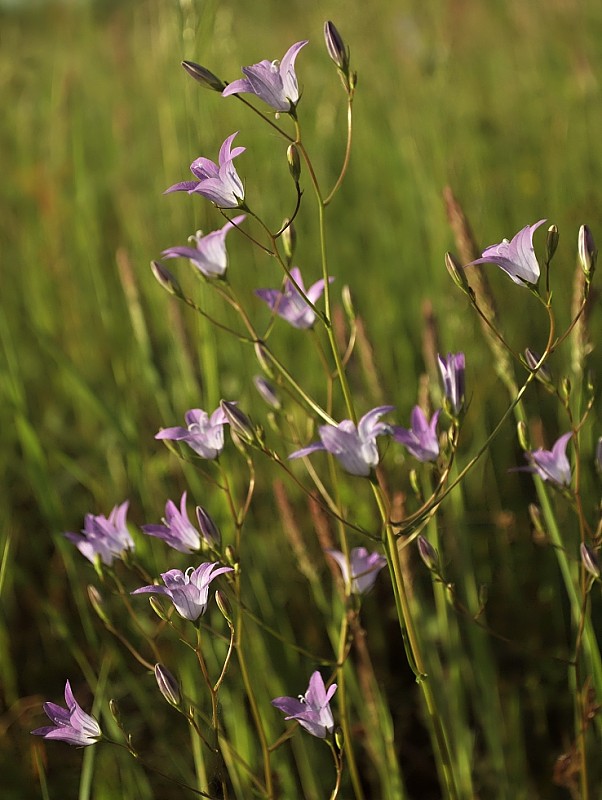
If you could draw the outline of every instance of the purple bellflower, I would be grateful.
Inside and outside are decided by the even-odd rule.
[[[533,241],[533,234],[536,229],[545,223],[545,218],[532,225],[525,227],[514,236],[510,242],[506,238],[500,243],[486,248],[481,257],[471,262],[466,266],[488,263],[496,264],[509,275],[512,280],[519,285],[536,285],[540,276],[540,267],[534,252]]]
[[[73,542],[82,554],[93,563],[98,555],[104,564],[110,566],[116,556],[120,555],[125,550],[134,549],[134,543],[127,528],[126,517],[130,501],[126,501],[120,505],[114,507],[107,518],[103,515],[86,514],[84,522],[84,527],[80,533],[68,532],[64,534],[66,538]]]
[[[199,193],[221,208],[236,208],[242,206],[244,199],[244,186],[233,164],[233,160],[245,151],[245,147],[236,147],[232,149],[232,142],[239,132],[235,132],[224,141],[220,149],[218,160],[218,164],[204,157],[200,157],[191,164],[190,169],[196,180],[180,182],[169,187],[165,192],[185,191],[190,194]]]
[[[435,461],[439,454],[439,443],[436,429],[440,412],[440,409],[434,413],[429,424],[422,409],[418,405],[413,408],[411,415],[411,430],[398,426],[393,426],[393,438],[405,446],[410,453],[421,462]]]
[[[567,444],[572,435],[572,431],[561,436],[555,443],[551,451],[545,450],[541,448],[524,454],[531,466],[520,469],[538,474],[542,480],[551,482],[559,486],[569,486],[571,481],[571,468],[566,453]]]
[[[455,354],[449,353],[444,357],[437,355],[438,364],[443,384],[444,394],[448,401],[452,411],[456,416],[460,413],[464,406],[465,396],[465,354],[460,352]]]
[[[44,711],[54,725],[39,728],[30,732],[34,735],[41,736],[46,739],[62,741],[74,746],[86,746],[94,744],[103,736],[100,727],[95,718],[83,711],[75,699],[69,681],[67,679],[64,693],[67,709],[51,702],[46,702],[43,706]]]
[[[278,697],[271,701],[274,706],[286,714],[285,720],[294,719],[311,734],[319,738],[324,738],[334,730],[334,722],[329,703],[336,691],[338,684],[333,684],[326,690],[323,679],[319,671],[315,671],[310,678],[309,685],[306,693],[298,698],[288,697]]]
[[[349,555],[349,563],[343,553],[334,549],[327,549],[326,552],[334,558],[340,569],[347,587],[351,587],[351,592],[358,594],[365,594],[373,587],[379,572],[387,563],[386,558],[376,552],[371,553],[364,547],[357,547],[352,549]],[[351,576],[349,573],[351,567]]]
[[[255,289],[255,294],[268,304],[271,310],[284,319],[295,328],[302,329],[312,328],[316,318],[315,313],[291,280],[287,277],[283,291],[272,289]],[[303,281],[300,271],[297,267],[293,267],[290,271],[293,279],[314,306],[324,292],[324,280],[319,280],[306,290]],[[330,278],[328,282],[332,282],[335,278]]]
[[[394,406],[382,406],[371,410],[359,420],[357,428],[351,420],[344,420],[337,425],[324,425],[319,428],[320,441],[292,453],[287,458],[292,459],[303,457],[317,451],[327,451],[334,455],[341,463],[344,469],[351,474],[361,476],[368,476],[372,468],[379,464],[379,455],[376,440],[377,436],[391,433],[391,425],[378,421],[382,415],[393,410]]]
[[[180,616],[190,621],[194,621],[204,614],[207,609],[209,585],[220,574],[233,571],[232,567],[222,567],[217,563],[205,562],[196,568],[190,567],[184,572],[177,569],[173,569],[161,574],[165,586],[151,585],[139,588],[130,593],[133,595],[145,593],[166,595],[171,599]]]
[[[291,46],[284,56],[281,62],[264,60],[256,64],[242,68],[245,78],[237,80],[231,83],[223,90],[222,95],[226,96],[242,93],[249,93],[254,94],[278,112],[292,112],[299,100],[299,89],[294,66],[296,58],[299,52],[308,42],[300,41]]]
[[[199,550],[201,542],[200,535],[189,519],[186,507],[187,492],[184,491],[181,498],[179,510],[171,500],[167,501],[162,525],[158,524],[151,524],[142,526],[142,530],[147,534],[162,539],[171,547],[181,552],[188,553]]]
[[[187,444],[199,455],[203,458],[211,460],[216,459],[222,451],[224,446],[224,439],[223,426],[229,422],[223,409],[219,406],[210,416],[204,411],[200,409],[191,409],[185,413],[186,428],[180,426],[163,429],[155,435],[155,439],[163,439],[183,441]]]
[[[246,215],[239,215],[230,220],[220,229],[203,236],[200,230],[190,239],[194,240],[195,246],[178,246],[166,249],[162,253],[162,258],[186,257],[204,275],[209,278],[224,275],[228,265],[228,260],[225,242],[227,234],[245,220]]]

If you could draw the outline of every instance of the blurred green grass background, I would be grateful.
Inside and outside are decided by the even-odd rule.
[[[0,541],[5,554],[0,621],[0,766],[6,799],[41,796],[29,729],[38,725],[41,699],[58,700],[66,677],[82,671],[93,687],[102,658],[124,695],[142,696],[124,667],[128,660],[91,620],[78,576],[89,568],[60,537],[62,530],[78,530],[86,512],[103,513],[129,496],[132,522],[158,520],[165,500],[184,489],[181,465],[152,439],[159,426],[178,423],[187,407],[213,408],[221,396],[256,405],[249,388],[255,369],[242,346],[222,343],[205,323],[170,300],[150,276],[149,261],[196,230],[222,224],[209,204],[182,196],[163,197],[164,188],[187,177],[189,163],[200,154],[211,156],[232,130],[248,149],[238,162],[251,204],[276,225],[287,212],[285,147],[239,104],[201,90],[179,67],[183,58],[200,62],[230,81],[240,74],[240,65],[281,56],[294,40],[310,39],[297,64],[304,91],[299,115],[319,174],[328,185],[336,175],[344,144],[344,99],[321,40],[324,19],[333,19],[349,44],[359,81],[355,112],[354,154],[348,179],[330,211],[330,258],[337,289],[348,283],[375,351],[384,396],[406,420],[424,367],[421,353],[423,301],[432,300],[443,350],[466,350],[472,408],[465,449],[469,455],[507,405],[477,325],[443,268],[443,253],[454,246],[441,194],[451,184],[484,246],[546,216],[562,234],[554,269],[554,291],[568,314],[579,224],[587,222],[601,240],[602,6],[592,0],[501,1],[361,2],[146,0],[24,6],[0,10],[0,84],[4,101],[0,126],[2,279],[0,326],[0,466]],[[491,616],[506,633],[519,613],[518,634],[535,642],[562,642],[566,618],[552,555],[532,545],[525,510],[531,488],[506,469],[521,460],[510,426],[483,468],[471,475],[456,525],[471,543],[480,581],[489,584]],[[499,663],[516,718],[508,728],[533,740],[533,748],[519,765],[521,740],[509,746],[518,780],[530,788],[507,797],[555,797],[550,778],[553,762],[570,737],[570,706],[562,700],[562,669],[546,661],[545,676],[507,652]],[[290,575],[270,575],[287,549],[266,479],[259,492],[253,563],[270,592],[257,603],[270,619]],[[542,348],[546,322],[532,298],[492,268],[490,275],[508,337],[518,347]],[[242,291],[278,284],[277,267],[230,236],[231,279]],[[154,796],[139,772],[107,758],[92,797],[114,797],[116,774],[124,797],[171,797],[166,786]],[[54,746],[47,766],[50,797],[76,797],[81,753]],[[310,277],[318,274],[315,215],[300,216],[298,263]],[[548,446],[561,430],[555,406],[545,395],[531,393],[529,414],[544,420]],[[313,370],[297,355],[297,332],[281,331],[278,350],[289,356],[298,376],[311,386]],[[188,468],[185,476],[198,503],[207,489]],[[599,423],[584,430],[583,453],[591,454]],[[570,371],[567,347],[552,362],[558,374]],[[166,713],[149,711],[146,724],[157,730]],[[485,797],[506,796],[481,776]],[[536,609],[532,620],[521,618],[526,596]],[[600,315],[593,315],[592,340],[600,339]],[[600,352],[593,351],[591,365],[600,374]],[[428,770],[418,762],[416,784]]]

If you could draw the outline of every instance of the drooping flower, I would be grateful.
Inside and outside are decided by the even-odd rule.
[[[299,99],[299,92],[297,79],[294,66],[296,58],[299,52],[308,42],[300,41],[291,46],[284,56],[281,62],[264,60],[256,64],[242,68],[245,78],[237,80],[231,83],[223,90],[222,95],[226,96],[242,93],[253,93],[277,111],[282,112],[289,112],[293,111]]]
[[[187,620],[194,621],[205,613],[208,602],[208,592],[210,583],[221,574],[233,571],[231,567],[222,567],[217,563],[205,562],[196,568],[190,567],[184,572],[177,569],[173,569],[161,574],[165,586],[153,585],[145,586],[131,592],[132,595],[145,593],[165,595],[171,599],[178,613]]]
[[[239,215],[230,220],[220,229],[203,236],[199,230],[193,238],[196,246],[178,246],[166,249],[162,253],[163,258],[185,257],[204,275],[209,278],[224,275],[228,265],[228,260],[225,242],[227,234],[234,228],[240,225],[245,219],[247,215]]]
[[[538,474],[542,480],[551,482],[559,486],[569,486],[571,481],[571,467],[566,452],[567,443],[572,436],[572,431],[561,436],[555,443],[551,451],[542,448],[524,453],[530,465],[522,470]]]
[[[46,702],[43,706],[44,711],[54,725],[39,728],[30,732],[34,735],[41,736],[46,739],[62,741],[75,746],[86,746],[94,744],[102,737],[101,729],[96,719],[81,708],[74,697],[69,680],[66,680],[64,695],[67,709],[51,702]]]
[[[233,160],[245,151],[245,147],[236,147],[232,149],[232,142],[239,132],[235,132],[224,141],[220,149],[218,160],[218,164],[204,157],[200,157],[191,164],[190,169],[196,180],[180,182],[169,187],[165,192],[185,191],[189,193],[199,193],[221,208],[236,208],[242,206],[244,199],[244,186],[233,164]]]
[[[317,315],[296,287],[291,279],[287,277],[283,291],[272,289],[255,289],[255,294],[268,304],[271,310],[284,319],[295,328],[302,329],[312,328]],[[300,271],[297,267],[293,267],[290,271],[292,278],[314,306],[324,292],[324,280],[319,280],[306,290]],[[329,283],[335,279],[331,277]]]
[[[314,452],[326,450],[335,456],[341,463],[344,469],[351,474],[362,476],[368,476],[372,468],[378,465],[379,456],[376,440],[377,436],[391,433],[391,426],[379,421],[380,417],[394,408],[393,406],[382,406],[371,410],[359,420],[357,428],[351,420],[344,420],[335,426],[331,425],[320,426],[319,430],[320,442],[316,442],[289,455],[289,459],[304,457]]]
[[[347,587],[351,587],[351,592],[358,594],[367,593],[373,586],[380,571],[387,563],[386,558],[377,552],[369,553],[365,547],[357,547],[352,549],[349,555],[349,563],[343,552],[333,549],[329,549],[325,551],[334,558],[340,569]],[[351,570],[350,576],[349,566]]]
[[[456,416],[460,414],[464,406],[465,396],[465,357],[463,352],[454,354],[449,352],[445,358],[438,354],[437,359],[440,372],[443,384],[444,394],[448,401],[452,411]]]
[[[439,456],[439,443],[436,429],[440,412],[439,410],[434,413],[429,424],[423,410],[417,404],[411,412],[411,428],[407,429],[400,426],[393,426],[393,438],[405,446],[414,457],[423,462],[433,461]]]
[[[509,275],[512,280],[519,285],[536,285],[540,276],[540,268],[533,248],[533,234],[536,229],[545,223],[545,218],[532,225],[525,227],[514,236],[510,242],[506,238],[500,243],[486,248],[481,257],[471,262],[467,266],[486,263],[496,264]]]
[[[80,533],[68,532],[64,534],[66,538],[73,542],[82,554],[93,563],[98,555],[105,565],[111,565],[115,557],[121,555],[124,550],[134,550],[134,542],[128,530],[126,519],[129,501],[126,501],[120,505],[114,507],[107,518],[103,515],[86,514],[84,522],[84,527]]]
[[[210,416],[202,409],[191,409],[185,413],[186,428],[178,426],[164,429],[155,434],[155,439],[163,439],[183,441],[187,444],[199,455],[203,458],[211,460],[216,459],[224,448],[224,439],[223,426],[229,422],[222,408],[218,407]]]
[[[162,525],[158,524],[143,525],[142,530],[147,534],[162,539],[171,547],[181,552],[188,553],[199,550],[201,542],[200,535],[189,519],[186,507],[187,492],[184,491],[181,498],[179,510],[171,500],[167,501]]]
[[[309,685],[306,693],[298,698],[288,697],[278,697],[271,701],[274,706],[286,714],[285,720],[295,719],[311,734],[319,738],[324,738],[334,730],[333,716],[329,704],[337,689],[337,684],[333,684],[326,690],[321,674],[316,670],[310,678]]]

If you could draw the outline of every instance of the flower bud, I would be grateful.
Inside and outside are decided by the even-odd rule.
[[[151,269],[154,276],[157,281],[168,293],[179,297],[183,296],[182,290],[176,277],[158,261],[151,261]]]
[[[281,402],[272,384],[262,376],[257,375],[252,378],[256,389],[266,403],[275,410],[280,410],[281,406]]]
[[[424,536],[420,535],[417,538],[417,545],[420,556],[429,571],[437,571],[439,564],[439,558],[436,550]]]
[[[588,281],[590,280],[594,273],[597,257],[597,251],[593,237],[591,232],[587,225],[582,225],[579,230],[578,241],[578,254],[580,263],[583,271]]]
[[[204,88],[215,91],[221,92],[226,88],[227,84],[206,68],[194,62],[188,61],[182,61],[182,66],[187,72],[192,77]]]
[[[100,593],[94,585],[88,585],[87,590],[89,600],[93,609],[97,615],[105,624],[109,624],[109,620],[103,608],[104,601]]]
[[[266,350],[264,346],[260,342],[256,342],[254,345],[255,354],[258,362],[263,371],[270,377],[274,377],[274,372],[271,365],[269,358],[266,354]]]
[[[530,446],[527,427],[525,423],[522,420],[517,423],[517,434],[520,446],[525,451],[530,450]]]
[[[196,506],[196,514],[201,534],[208,544],[219,548],[221,544],[221,534],[219,529],[205,509],[201,506]]]
[[[341,299],[344,311],[351,325],[354,323],[356,316],[355,310],[353,305],[353,301],[350,288],[347,284],[343,286],[341,293]]]
[[[556,225],[551,225],[548,229],[547,233],[546,244],[546,260],[548,264],[551,261],[556,251],[558,244],[559,240],[559,236],[558,229]]]
[[[182,701],[182,697],[179,682],[166,667],[159,663],[156,663],[154,669],[155,678],[160,692],[169,704],[176,708],[180,708]]]
[[[123,729],[121,714],[116,700],[110,699],[108,704],[110,712],[114,720],[120,729]]]
[[[291,143],[287,149],[287,159],[290,173],[295,183],[298,184],[299,182],[301,171],[301,163],[298,149],[295,143]]]
[[[216,604],[229,626],[232,626],[233,622],[233,617],[232,608],[230,603],[226,595],[220,590],[216,590],[215,595]]]
[[[447,251],[445,255],[445,266],[451,278],[458,288],[466,294],[470,296],[472,295],[472,291],[467,281],[464,269],[457,261],[451,252]]]
[[[283,230],[281,235],[281,239],[288,266],[291,265],[296,247],[296,230],[293,223],[286,219],[283,222]]]
[[[597,553],[584,543],[581,543],[580,548],[581,561],[586,571],[596,579],[600,579],[600,566]]]
[[[152,596],[149,599],[149,603],[152,609],[157,616],[162,620],[168,622],[168,616],[160,602],[156,597]]]
[[[349,64],[349,50],[345,45],[336,27],[331,21],[327,21],[324,26],[324,37],[327,50],[331,59],[335,64],[344,74],[348,74]]]
[[[343,730],[340,725],[335,727],[334,734],[334,738],[335,744],[339,752],[343,751],[345,739]]]
[[[568,402],[570,398],[572,388],[572,384],[570,378],[565,376],[561,382],[561,389],[562,395],[566,402]]]
[[[221,400],[219,405],[228,419],[231,430],[244,442],[251,444],[257,442],[257,433],[251,421],[247,415],[238,408],[237,404],[232,402]]]
[[[525,348],[524,355],[525,361],[530,370],[533,371],[537,368],[537,365],[542,357],[530,348]],[[545,364],[542,364],[537,371],[536,378],[542,383],[548,386],[552,384],[552,376],[549,370]]]

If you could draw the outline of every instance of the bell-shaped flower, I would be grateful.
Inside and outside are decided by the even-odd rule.
[[[232,142],[239,132],[235,132],[224,141],[220,150],[217,164],[209,159],[200,157],[191,164],[190,169],[196,180],[180,182],[169,187],[165,192],[185,191],[191,194],[197,193],[202,195],[221,208],[236,208],[242,206],[244,199],[244,186],[233,164],[234,159],[245,151],[245,147],[238,147],[232,148]]]
[[[298,289],[300,289],[314,305],[324,292],[324,280],[319,280],[306,290],[300,271],[297,267],[293,267],[290,272],[295,284],[291,279],[287,277],[283,291],[272,289],[255,289],[255,294],[268,304],[271,310],[284,319],[295,328],[302,329],[312,328],[316,318],[316,314]],[[331,277],[329,283],[335,279]]]
[[[181,552],[190,553],[200,549],[201,539],[199,533],[189,520],[186,506],[187,492],[184,491],[181,498],[179,510],[171,500],[167,501],[162,525],[158,524],[143,525],[142,530],[147,534],[162,539],[171,547]]]
[[[216,459],[222,451],[224,446],[224,439],[223,426],[229,422],[222,408],[218,407],[210,416],[202,409],[191,409],[185,413],[186,428],[178,426],[164,429],[155,434],[155,439],[165,439],[185,442],[199,455],[203,458],[211,460]]]
[[[299,91],[295,68],[295,61],[299,51],[309,42],[301,41],[291,46],[284,56],[281,62],[264,60],[256,64],[242,68],[245,78],[237,80],[229,84],[222,92],[222,96],[244,93],[254,94],[278,112],[292,112],[299,100]]]
[[[94,744],[102,737],[101,729],[96,719],[81,708],[75,699],[69,682],[67,679],[64,694],[67,708],[64,708],[52,702],[45,702],[42,708],[53,724],[30,731],[34,735],[41,736],[46,739],[62,741],[74,746],[86,746]]]
[[[292,453],[287,458],[292,459],[303,457],[318,451],[326,451],[332,454],[338,459],[345,470],[351,474],[361,476],[368,476],[372,468],[379,464],[379,455],[376,440],[377,436],[391,433],[391,426],[379,421],[382,415],[393,410],[394,406],[382,406],[371,410],[359,420],[357,427],[351,420],[344,420],[337,425],[324,425],[319,428],[320,441]]]
[[[227,234],[234,228],[240,225],[246,219],[245,215],[239,215],[230,220],[220,229],[203,236],[200,230],[191,239],[196,246],[178,246],[166,249],[162,253],[163,258],[185,257],[204,275],[209,278],[224,275],[228,265],[228,260],[225,241]]]
[[[440,372],[442,378],[444,395],[448,401],[448,407],[454,415],[458,416],[464,407],[465,397],[465,357],[463,352],[454,354],[449,352],[446,357],[438,354],[437,359]]]
[[[569,439],[574,435],[570,432],[561,436],[555,443],[550,451],[541,448],[524,454],[530,465],[520,470],[538,474],[541,479],[555,484],[559,486],[569,486],[571,481],[571,467],[566,453],[566,449]]]
[[[327,691],[321,673],[316,670],[310,678],[309,685],[306,693],[298,698],[288,697],[279,697],[272,700],[272,705],[286,714],[285,720],[294,719],[311,734],[319,738],[324,738],[333,732],[334,726],[333,716],[330,707],[330,702],[337,689],[337,684],[332,684]]]
[[[126,501],[120,505],[114,507],[107,518],[103,515],[86,514],[84,522],[84,527],[80,533],[68,532],[64,534],[79,550],[86,558],[93,563],[98,555],[105,565],[111,565],[115,557],[120,556],[124,550],[134,550],[134,542],[128,530],[126,519],[129,501]]]
[[[506,238],[500,243],[486,248],[481,257],[471,262],[466,266],[488,263],[497,264],[517,285],[536,285],[540,276],[540,268],[533,248],[533,234],[536,229],[545,223],[545,218],[532,225],[525,227],[514,236],[510,242]]]
[[[417,404],[411,414],[411,428],[407,429],[399,426],[394,426],[392,433],[394,439],[404,445],[411,454],[421,462],[435,461],[439,454],[439,443],[436,429],[440,412],[439,410],[434,413],[429,424],[423,410]]]
[[[131,592],[132,595],[145,593],[165,595],[171,599],[179,615],[187,620],[194,621],[204,614],[207,607],[209,586],[212,581],[221,574],[233,571],[231,567],[222,567],[217,563],[206,562],[196,568],[190,567],[184,572],[177,569],[173,569],[161,574],[165,586],[151,585],[145,586]]]
[[[343,552],[333,549],[327,549],[326,552],[334,558],[340,569],[346,586],[355,594],[363,594],[368,592],[373,586],[380,571],[387,563],[386,558],[377,552],[369,553],[365,547],[356,547],[351,550],[348,561]]]

